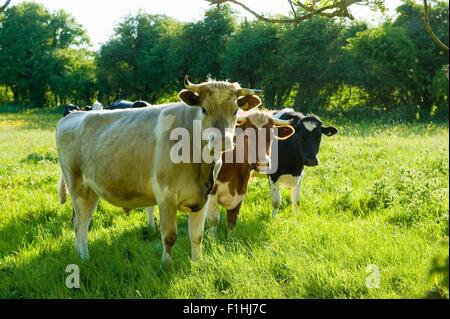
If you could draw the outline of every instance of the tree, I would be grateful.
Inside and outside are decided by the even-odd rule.
[[[194,80],[204,80],[210,76],[216,78],[224,78],[223,62],[225,57],[227,45],[230,38],[236,27],[236,20],[229,6],[218,6],[209,10],[205,14],[205,18],[199,22],[186,24],[179,42],[179,57],[183,60],[181,79],[184,73],[191,75]]]
[[[6,0],[6,2],[1,6],[0,7],[0,13],[1,13],[6,10],[6,9],[11,2],[11,0]]]
[[[178,89],[179,79],[178,73],[181,66],[181,62],[177,56],[177,40],[180,36],[182,32],[182,24],[171,18],[166,17],[152,24],[152,22],[148,25],[145,32],[141,32],[141,37],[138,38],[138,58],[142,65],[137,70],[137,86],[139,98],[145,97],[154,104],[159,97]]]
[[[97,57],[97,73],[100,98],[110,101],[114,99],[145,99],[151,103],[155,103],[158,99],[179,89],[179,84],[185,75],[189,74],[194,79],[205,80],[208,76],[220,78],[224,78],[223,63],[228,41],[235,27],[236,22],[229,7],[222,6],[207,11],[203,20],[193,23],[183,24],[165,16],[142,14],[128,17],[119,24],[112,39],[102,46]]]
[[[393,24],[404,29],[414,45],[417,56],[417,72],[415,75],[415,81],[416,85],[412,92],[416,105],[420,105],[420,110],[423,117],[429,116],[432,112],[435,103],[432,92],[432,87],[433,79],[437,73],[442,73],[443,66],[448,65],[448,51],[434,44],[433,40],[424,29],[423,22],[423,6],[414,2],[409,0],[397,8],[399,15]],[[439,0],[429,13],[429,21],[433,24],[436,35],[442,39],[448,44],[448,13],[448,3]]]
[[[230,38],[224,59],[224,71],[227,78],[238,81],[243,85],[247,87],[258,88],[264,90],[265,107],[274,107],[277,93],[282,90],[278,87],[281,83],[279,78],[280,50],[280,35],[283,31],[284,27],[278,25],[265,23],[257,20],[252,22],[244,21],[236,31]]]
[[[239,80],[245,87],[257,87],[267,79],[268,70],[276,71],[277,65],[277,55],[279,44],[279,40],[278,27],[258,21],[250,22],[244,21],[235,34],[230,38],[224,59],[224,70],[226,77]]]
[[[373,106],[382,107],[386,110],[391,110],[397,106],[402,105],[411,105],[410,93],[416,88],[418,67],[417,62],[417,53],[413,43],[407,33],[405,29],[387,23],[377,28],[358,33],[355,37],[348,39],[349,44],[346,47],[352,57],[357,73],[354,74],[353,83],[363,88],[369,93]]]
[[[433,41],[440,47],[444,50],[448,52],[449,50],[448,46],[444,44],[434,32],[430,24],[429,17],[430,8],[427,0],[423,0],[424,12],[424,21],[427,32],[429,33]]]
[[[97,59],[97,74],[100,97],[109,102],[120,98],[133,99],[145,99],[152,103],[156,101],[158,95],[166,92],[171,89],[175,81],[175,68],[182,63],[173,65],[174,38],[181,33],[181,24],[172,19],[165,16],[139,13],[135,16],[130,16],[124,19],[115,30],[115,34],[111,40],[101,47]]]
[[[95,85],[95,68],[93,53],[84,49],[63,48],[54,51],[52,61],[49,83],[50,90],[56,98],[56,104],[74,103],[78,105],[86,105],[91,103],[95,97],[96,92]]]
[[[55,51],[87,44],[88,39],[82,27],[69,15],[62,11],[52,14],[41,5],[34,3],[21,3],[6,10],[0,28],[0,81],[12,90],[15,102],[24,102],[43,107],[49,100],[50,78],[53,70]]]
[[[303,111],[315,111],[325,106],[329,96],[338,88],[343,79],[343,74],[337,72],[339,63],[343,52],[342,47],[346,44],[346,39],[342,36],[346,30],[346,26],[340,23],[335,20],[322,17],[317,17],[303,22],[296,28],[292,28],[283,35],[280,60],[281,60],[281,67],[280,72],[295,92],[294,106]]]
[[[262,21],[272,23],[291,24],[298,25],[300,22],[319,16],[331,18],[336,17],[344,17],[354,19],[348,9],[352,5],[367,5],[374,9],[385,10],[384,4],[384,0],[317,0],[313,1],[291,0],[287,0],[292,11],[292,17],[268,17],[258,13],[240,1],[236,0],[204,0],[210,3],[210,5],[220,5],[224,3],[231,3],[236,5],[251,13],[257,18]]]

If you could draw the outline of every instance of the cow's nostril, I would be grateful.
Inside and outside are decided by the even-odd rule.
[[[314,160],[305,160],[305,165],[308,166],[317,166],[318,164],[318,160],[316,159],[312,159]]]

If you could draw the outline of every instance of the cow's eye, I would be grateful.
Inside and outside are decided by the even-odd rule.
[[[235,117],[237,114],[238,110],[236,109],[233,114]]]
[[[202,113],[206,115],[207,115],[207,112],[205,108],[202,108]]]

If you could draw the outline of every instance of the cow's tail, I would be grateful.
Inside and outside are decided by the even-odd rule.
[[[61,173],[59,181],[58,189],[58,193],[59,199],[60,204],[64,204],[66,202],[67,198],[67,190],[66,186],[62,173]]]

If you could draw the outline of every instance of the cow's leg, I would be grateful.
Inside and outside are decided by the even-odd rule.
[[[71,195],[73,206],[74,213],[73,220],[76,239],[76,246],[81,259],[85,261],[89,258],[88,243],[88,230],[91,219],[93,213],[96,208],[98,201],[98,197],[89,187],[82,185],[72,190]]]
[[[228,230],[230,231],[234,229],[237,221],[237,219],[240,209],[242,202],[242,200],[234,209],[228,210],[227,211],[227,216]]]
[[[301,186],[305,173],[305,171],[303,170],[295,186],[291,188],[291,200],[293,207],[296,211],[297,207],[298,209],[300,190]]]
[[[160,223],[160,227],[161,237],[163,245],[163,251],[161,265],[164,268],[172,264],[172,248],[176,241],[177,237],[177,230],[176,217],[177,211],[176,206],[168,202],[164,202],[158,205],[159,209]]]
[[[269,177],[270,188],[271,192],[272,212],[272,215],[275,219],[277,216],[278,210],[281,205],[281,201],[282,201],[280,190],[278,182],[274,183]]]
[[[189,215],[188,224],[189,232],[189,236],[191,243],[191,257],[194,262],[200,259],[202,255],[202,244],[204,228],[207,213],[209,204],[209,197],[208,200],[200,211],[193,213],[191,212]]]
[[[149,206],[151,207],[146,207],[146,209],[148,216],[147,225],[152,233],[156,233],[156,227],[154,219],[154,212],[155,206]]]
[[[220,211],[218,208],[218,197],[217,193],[215,194],[210,195],[208,202],[207,213],[207,220],[210,231],[213,235],[217,235],[217,229],[220,222]]]

